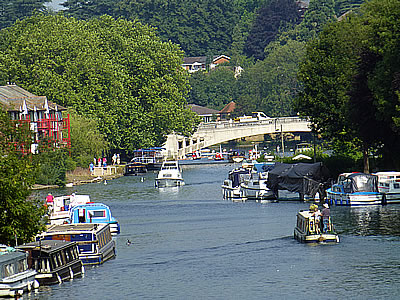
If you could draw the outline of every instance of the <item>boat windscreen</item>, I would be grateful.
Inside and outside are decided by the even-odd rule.
[[[377,177],[373,175],[359,173],[354,176],[350,176],[352,180],[352,188],[354,192],[378,192],[377,181]]]

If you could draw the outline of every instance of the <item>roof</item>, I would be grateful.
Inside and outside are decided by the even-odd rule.
[[[44,234],[45,235],[57,233],[62,234],[71,234],[71,232],[82,231],[88,231],[88,232],[92,231],[96,231],[108,225],[106,224],[90,223],[81,223],[77,224],[70,224],[54,225],[49,227],[47,231],[42,233],[42,235]]]
[[[20,111],[25,104],[28,111],[34,111],[35,109],[38,111],[46,111],[48,106],[48,110],[55,110],[62,111],[67,109],[62,106],[56,104],[47,100],[46,96],[38,96],[31,93],[21,88],[16,85],[7,85],[5,86],[0,86],[0,105],[8,111]]]
[[[223,55],[219,55],[217,56],[213,56],[213,62],[217,61],[219,59],[224,58],[229,61],[231,58],[229,56]]]
[[[234,111],[236,107],[236,103],[233,101],[232,101],[226,105],[220,112],[221,113],[230,113]]]
[[[62,240],[41,240],[43,241],[39,241],[28,243],[18,246],[18,249],[28,250],[29,249],[36,250],[40,250],[44,252],[48,252],[50,253],[54,251],[75,245],[75,242],[71,242]]]
[[[196,63],[202,64],[206,64],[206,58],[207,60],[206,56],[201,56],[199,57],[184,57],[183,62],[184,66],[186,64],[191,64],[189,65]]]
[[[189,107],[192,111],[201,116],[208,115],[210,115],[219,114],[220,112],[216,110],[205,107],[200,106],[195,104],[188,104]]]

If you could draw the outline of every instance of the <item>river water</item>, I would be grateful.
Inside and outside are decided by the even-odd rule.
[[[90,194],[92,201],[108,204],[121,226],[121,234],[116,238],[117,250],[116,258],[96,267],[87,267],[85,277],[61,284],[48,287],[41,287],[39,292],[24,298],[35,299],[345,299],[400,299],[400,206],[372,207],[366,208],[332,207],[331,213],[341,240],[340,244],[311,246],[299,243],[292,238],[298,210],[309,208],[309,204],[298,202],[260,203],[252,202],[236,203],[222,199],[221,184],[234,165],[220,165],[184,166],[183,175],[186,185],[177,189],[158,190],[154,186],[155,174],[148,174],[143,177],[124,177],[109,181],[107,185],[98,183],[63,189],[53,190],[54,196],[73,193]],[[131,245],[126,244],[127,239],[131,241]]]

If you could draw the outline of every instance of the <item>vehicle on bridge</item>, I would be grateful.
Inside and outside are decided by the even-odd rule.
[[[246,115],[239,117],[235,118],[234,121],[237,122],[253,122],[258,121],[271,119],[271,118],[267,116],[262,112],[252,112],[252,115],[250,116],[246,116]]]

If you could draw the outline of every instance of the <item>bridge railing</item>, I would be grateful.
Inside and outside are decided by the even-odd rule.
[[[218,121],[214,122],[202,123],[199,126],[198,130],[220,129],[236,127],[251,126],[268,125],[273,124],[278,125],[290,123],[305,122],[307,122],[307,120],[297,117],[287,117],[283,118],[273,118],[266,120],[262,120],[246,122],[234,122],[233,120],[225,121]]]

